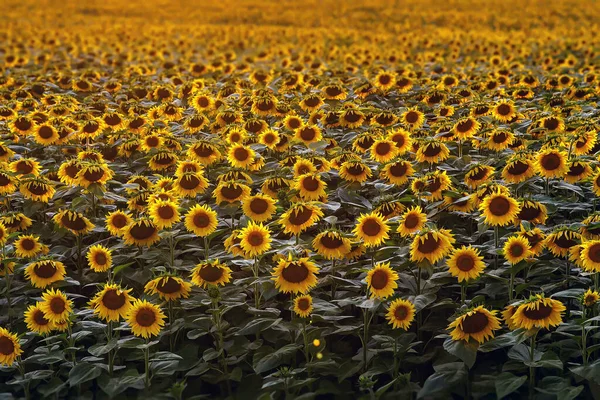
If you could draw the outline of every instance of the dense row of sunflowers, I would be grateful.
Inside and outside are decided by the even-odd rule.
[[[74,16],[65,29],[49,25],[36,10],[26,20],[20,4],[12,5],[7,27],[0,28],[0,295],[0,393],[18,397],[128,398],[137,396],[251,398],[315,397],[466,398],[589,398],[600,390],[599,333],[600,211],[595,210],[600,183],[597,101],[600,96],[597,39],[589,34],[592,21],[569,2],[525,6],[544,22],[512,26],[505,8],[492,26],[484,9],[470,26],[454,26],[477,2],[458,2],[453,12],[402,11],[423,17],[401,25],[390,16],[395,6],[386,2],[346,4],[328,16],[301,5],[304,14],[319,16],[319,24],[341,20],[339,29],[242,25],[236,23],[290,23],[287,12],[277,16],[278,3],[264,2],[266,14],[251,22],[243,11],[222,26],[176,24],[167,17],[145,31],[144,20],[118,24],[108,15],[123,6],[128,19],[140,13],[162,15],[158,7],[141,10],[108,0],[99,10],[67,5]],[[173,15],[193,23],[194,12],[184,6]],[[561,27],[569,17],[580,22],[575,28]],[[31,21],[38,21],[46,34],[39,36]],[[55,8],[47,10],[52,20],[60,17]]]

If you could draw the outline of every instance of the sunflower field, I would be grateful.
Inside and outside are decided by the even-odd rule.
[[[594,1],[374,0],[214,0],[171,2],[163,0],[3,0],[0,23],[0,399],[530,399],[600,399],[600,108],[600,3]]]

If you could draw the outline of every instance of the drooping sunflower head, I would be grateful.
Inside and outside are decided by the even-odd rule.
[[[320,233],[315,237],[312,243],[313,248],[318,254],[327,259],[342,259],[346,254],[350,252],[351,245],[350,244],[350,240],[337,231],[329,230]]]
[[[18,212],[11,212],[13,213],[8,213],[0,217],[0,221],[4,226],[7,232],[10,233],[27,230],[33,223],[31,219],[26,216],[22,213]]]
[[[467,186],[472,189],[476,188],[484,182],[486,182],[494,173],[494,168],[490,166],[484,165],[476,165],[468,170],[466,174],[464,179]]]
[[[190,197],[192,198],[199,194],[203,193],[209,186],[209,182],[204,176],[204,172],[193,173],[195,172],[186,172],[176,179],[173,190],[181,197]]]
[[[380,172],[380,177],[385,179],[391,184],[399,186],[404,185],[415,172],[410,162],[405,160],[399,160],[386,164]]]
[[[547,235],[544,242],[545,247],[549,249],[552,254],[559,257],[564,257],[568,255],[570,248],[580,243],[581,239],[581,236],[579,232],[573,229],[566,227],[557,227],[554,231]]]
[[[97,163],[84,163],[79,165],[79,171],[75,177],[75,181],[80,185],[85,188],[87,188],[93,184],[104,185],[114,176],[114,172],[108,167],[108,165],[102,162]]]
[[[397,281],[399,278],[398,274],[390,268],[390,262],[386,263],[377,263],[374,268],[368,271],[366,278],[367,285],[371,298],[385,299],[394,294],[394,290],[398,287]]]
[[[273,270],[271,274],[276,287],[280,292],[287,293],[305,294],[317,284],[317,276],[319,269],[316,265],[307,258],[293,259],[290,253],[287,259],[281,258],[278,264]]]
[[[450,153],[449,150],[445,144],[438,141],[426,141],[419,146],[416,153],[416,160],[422,163],[426,162],[429,163],[434,164],[442,162],[447,159]]]
[[[158,306],[145,300],[141,300],[137,299],[132,305],[127,315],[126,319],[129,324],[133,334],[145,338],[149,338],[152,336],[157,336],[160,332],[165,323],[166,316]]]
[[[416,233],[411,244],[410,252],[412,261],[419,262],[426,260],[433,264],[443,258],[452,251],[455,240],[451,232],[445,229],[428,229]]]
[[[477,279],[486,267],[482,257],[477,249],[476,249],[471,246],[461,246],[463,247],[453,250],[447,261],[447,265],[450,273],[452,276],[457,277],[459,282],[468,281]]]
[[[196,265],[196,266],[191,273],[191,280],[194,285],[205,288],[211,285],[219,286],[219,285],[223,286],[231,281],[231,269],[217,260],[207,260]]]
[[[293,188],[298,191],[299,195],[302,200],[309,201],[315,201],[322,200],[327,197],[326,189],[327,185],[321,178],[318,174],[314,173],[307,173],[296,178],[294,182]]]
[[[352,182],[357,182],[362,183],[368,180],[372,176],[372,172],[370,167],[366,164],[360,161],[355,161],[347,161],[342,164],[339,170],[339,176],[343,179]]]
[[[32,285],[37,288],[44,288],[53,283],[64,279],[66,272],[64,264],[58,261],[43,259],[29,264],[25,269],[25,275],[27,279],[29,279]]]
[[[581,222],[583,227],[579,228],[583,238],[588,239],[600,239],[600,213],[596,212],[589,215]]]
[[[567,309],[560,301],[545,297],[542,293],[531,297],[520,304],[511,319],[517,328],[523,328],[528,330],[534,328],[543,328],[548,329],[551,327],[558,326],[562,321],[562,313]]]
[[[23,352],[20,345],[17,335],[10,332],[7,329],[0,327],[0,365],[5,366],[11,366],[14,362]]]
[[[246,184],[234,181],[221,181],[213,191],[213,196],[217,204],[220,204],[224,202],[229,204],[237,202],[243,202],[246,198],[250,196],[251,189]]]
[[[452,329],[450,334],[453,340],[457,341],[461,340],[468,341],[472,339],[476,340],[480,345],[487,340],[494,337],[494,331],[500,329],[500,321],[496,316],[497,310],[490,311],[482,306],[478,306],[467,311],[463,314],[457,317],[453,322],[449,324],[448,329]]]
[[[297,235],[306,230],[319,221],[324,214],[320,207],[316,204],[311,202],[301,202],[292,204],[288,210],[284,213],[282,215],[279,220],[279,224],[284,228],[284,233],[289,234]]]
[[[484,198],[479,207],[484,217],[484,222],[489,225],[494,226],[504,226],[514,222],[520,211],[520,207],[517,201],[510,196],[500,191],[495,191]]]
[[[41,178],[34,178],[32,179],[25,179],[20,182],[19,190],[24,197],[32,200],[47,203],[52,199],[55,193],[55,190],[53,186],[47,179]]]
[[[461,140],[469,139],[475,135],[480,129],[481,125],[475,118],[471,117],[467,117],[461,119],[457,121],[453,128],[453,132],[455,137]]]
[[[83,235],[89,233],[95,226],[89,221],[90,220],[81,213],[69,210],[63,210],[54,215],[53,220],[58,226],[69,231],[75,235]]]
[[[179,277],[178,276],[167,276],[162,276],[149,281],[144,288],[145,292],[151,295],[158,294],[159,298],[163,300],[170,301],[189,297],[191,288],[191,284]]]
[[[387,239],[389,239],[389,233],[390,227],[381,214],[377,213],[372,213],[368,214],[363,214],[357,219],[357,223],[353,231],[353,232],[356,237],[364,242],[365,246],[370,247],[377,246],[384,242]]]
[[[203,165],[208,166],[213,164],[218,161],[222,157],[220,152],[216,145],[206,141],[198,141],[190,146],[187,151],[187,155],[191,160],[195,160]],[[251,149],[247,148],[240,144],[230,148],[230,154],[232,154],[233,159],[229,162],[235,166],[244,167],[245,163],[252,153],[250,153]],[[248,158],[242,156],[244,151],[249,151]],[[238,150],[231,150],[237,146],[240,146]]]
[[[124,228],[123,234],[124,240],[127,245],[133,245],[141,247],[145,246],[149,247],[161,239],[158,234],[159,228],[148,218],[142,218],[140,219],[134,220]]]
[[[71,313],[73,304],[71,300],[68,300],[66,294],[60,290],[48,289],[42,296],[43,301],[42,301],[40,306],[46,319],[54,323],[62,322],[68,320]]]
[[[411,324],[414,319],[416,312],[414,304],[407,300],[397,299],[391,302],[387,313],[386,318],[389,324],[395,329],[400,328],[404,330],[408,330]]]
[[[92,299],[89,303],[90,307],[98,317],[105,321],[118,321],[122,318],[126,317],[130,310],[134,297],[130,295],[131,289],[122,289],[119,285],[112,283],[107,283]]]
[[[510,183],[520,183],[530,178],[535,175],[536,169],[535,165],[531,158],[527,156],[523,156],[519,157],[514,157],[508,160],[502,172],[502,176],[504,180]]]

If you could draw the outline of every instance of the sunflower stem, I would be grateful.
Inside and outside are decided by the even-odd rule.
[[[588,365],[587,346],[587,339],[586,335],[585,324],[582,324],[582,331],[581,335],[582,341],[582,360],[584,365]],[[584,310],[584,315],[585,313],[585,308]]]
[[[570,263],[567,259],[566,264],[566,278],[565,282],[566,290],[568,290],[570,285],[570,281],[571,267]],[[569,319],[570,317],[571,300],[568,297],[566,306],[567,306],[566,314],[566,318]]]
[[[209,258],[209,248],[207,235],[206,237],[205,235],[203,239],[204,243],[204,250],[205,260],[208,260]]]
[[[145,385],[147,389],[150,385],[150,379],[149,358],[149,340],[147,337],[146,341],[146,345],[144,349],[144,353],[145,371]]]
[[[533,399],[535,391],[535,368],[533,365],[534,359],[535,345],[536,339],[538,332],[536,331],[531,338],[530,353],[530,359],[531,365],[529,369],[530,376],[529,379],[530,379],[529,386],[529,399]]]
[[[594,290],[597,291],[598,291],[599,285],[599,274],[597,271],[594,275]]]
[[[224,375],[226,376],[226,383],[228,394],[231,395],[232,391],[231,384],[228,375],[228,368],[226,358],[225,356],[224,343],[221,314],[219,308],[219,302],[218,298],[212,298],[213,316],[213,320],[215,324],[217,332],[216,345]]]
[[[311,376],[311,371],[309,366],[310,360],[308,337],[306,333],[306,323],[305,319],[303,319],[302,324],[302,331],[304,346],[303,351],[305,358],[305,363],[307,367],[308,380]]]
[[[25,368],[22,361],[20,357],[17,363],[16,364],[19,371],[21,375],[26,400],[27,400],[31,399],[29,386],[30,384],[29,380],[25,380]]]
[[[335,273],[336,261],[334,258],[332,261],[331,274],[332,278],[331,289],[331,299],[334,300],[335,298],[335,294],[336,288],[335,281],[333,278],[335,277]]]
[[[259,290],[259,281],[258,283],[259,275],[259,266],[258,259],[256,256],[254,259],[253,271],[255,280],[254,284],[254,288],[255,308],[259,309],[260,305]]]
[[[112,376],[113,372],[114,360],[114,356],[112,348],[108,353],[108,357],[109,375]],[[112,325],[112,321],[108,321],[107,332],[107,339],[109,343],[112,339],[112,333],[113,329]]]
[[[550,186],[549,183],[549,178],[546,178],[545,181],[545,195],[548,196],[549,196],[550,191],[549,186]]]
[[[497,251],[499,247],[499,228],[496,224],[496,226],[494,226],[494,234],[495,252],[494,257],[495,261],[494,266],[495,264],[495,268],[498,268],[499,260]]]
[[[174,251],[175,249],[173,235],[171,231],[171,235],[169,237],[170,258],[170,266],[173,271],[175,270],[174,261]]]
[[[174,338],[172,329],[173,327],[173,320],[174,322],[173,315],[174,312],[173,307],[173,301],[169,300],[167,301],[168,307],[168,315],[170,332],[169,335],[169,342],[170,352],[172,353],[174,349]]]
[[[394,390],[397,391],[398,389],[398,381],[397,381],[399,374],[399,363],[397,347],[398,347],[398,339],[394,337],[394,348],[393,352],[394,356],[394,370],[393,368]]]
[[[75,344],[73,336],[72,328],[70,320],[67,320],[68,338],[68,345],[71,349],[75,347]],[[76,358],[76,350],[74,349],[72,351],[72,358],[73,365],[74,367],[77,363]]]
[[[514,282],[515,274],[513,270],[513,266],[511,266],[510,271],[509,290],[509,301],[512,301],[514,298]]]
[[[83,272],[82,259],[81,261],[82,255],[82,239],[80,234],[79,233],[76,237],[77,253],[77,266],[79,285],[79,291],[81,294],[81,291],[83,283]]]
[[[466,304],[467,286],[466,280],[465,282],[461,283],[461,304]]]

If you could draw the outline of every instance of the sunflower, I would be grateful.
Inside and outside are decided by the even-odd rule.
[[[15,263],[11,261],[7,261],[4,257],[0,256],[0,277],[4,277],[8,274],[12,274],[14,271]]]
[[[398,154],[398,150],[394,141],[386,139],[377,139],[373,144],[370,149],[371,158],[375,161],[381,163],[385,163],[391,160]]]
[[[39,236],[29,235],[20,235],[17,239],[13,244],[15,251],[16,257],[27,258],[32,258],[43,252],[43,244],[39,240]],[[6,231],[4,227],[0,225],[0,231]],[[0,238],[0,244],[2,241]]]
[[[506,123],[510,121],[514,118],[516,114],[516,110],[514,105],[512,101],[502,100],[495,105],[492,110],[492,114],[495,119],[501,122]]]
[[[387,136],[386,139],[395,142],[396,152],[397,155],[401,155],[409,151],[412,147],[412,140],[410,132],[407,131],[401,128],[397,128],[390,131]]]
[[[560,132],[564,130],[565,126],[564,121],[559,117],[553,116],[549,116],[551,117],[542,118],[539,122],[539,126],[543,128],[549,132]]]
[[[148,218],[140,218],[142,219],[134,220],[124,229],[123,234],[125,244],[130,245],[134,245],[140,247],[145,246],[149,247],[153,244],[160,240],[160,236],[158,234],[159,228]]]
[[[476,165],[468,170],[464,178],[465,183],[470,189],[475,189],[488,180],[494,173],[494,168],[490,166],[482,165]]]
[[[468,341],[472,338],[481,344],[490,338],[494,337],[494,330],[500,329],[500,321],[496,316],[497,310],[490,311],[482,306],[478,306],[467,311],[458,317],[449,325],[447,329],[453,329],[450,334],[453,340],[457,341],[461,340]]]
[[[399,278],[398,274],[390,268],[390,262],[386,263],[377,263],[374,268],[368,271],[366,278],[367,287],[370,292],[370,297],[372,298],[385,299],[394,294],[394,290],[398,287],[397,281]]]
[[[276,210],[275,206],[276,202],[272,197],[265,195],[258,194],[256,195],[247,197],[242,204],[242,209],[244,214],[255,222],[263,222],[271,219]]]
[[[580,233],[569,228],[559,227],[551,233],[547,235],[544,241],[544,246],[548,248],[552,254],[558,257],[564,257],[568,255],[570,248],[576,245],[581,241],[581,237]]]
[[[103,163],[95,163],[81,166],[79,171],[76,176],[75,180],[81,187],[88,188],[90,185],[95,184],[104,185],[114,176],[114,172],[109,168],[107,164]]]
[[[225,202],[230,204],[238,201],[243,202],[246,198],[250,196],[251,191],[250,187],[244,184],[233,181],[221,181],[213,191],[213,196],[217,204]]]
[[[581,302],[584,306],[589,308],[594,306],[600,299],[600,294],[596,291],[588,288],[588,290],[583,294],[581,298]]]
[[[26,216],[22,213],[10,213],[0,217],[0,222],[5,226],[6,230],[10,233],[27,230],[32,224],[32,220]]]
[[[463,246],[460,248],[454,249],[447,260],[447,265],[450,273],[453,277],[457,277],[459,282],[468,281],[477,279],[486,267],[482,257],[477,249],[476,249],[471,246]]]
[[[562,178],[568,172],[569,168],[567,162],[567,155],[562,151],[551,149],[547,149],[539,152],[537,156],[535,166],[539,175],[546,178]]]
[[[73,310],[72,308],[73,304],[71,300],[68,300],[66,294],[59,290],[50,289],[41,295],[43,300],[40,305],[40,307],[43,312],[46,319],[54,323],[56,323],[68,320],[70,314]]]
[[[412,176],[415,172],[410,162],[402,160],[397,161],[386,164],[380,172],[380,177],[385,179],[391,184],[399,186],[403,185],[408,182],[410,176]]]
[[[364,242],[365,246],[369,247],[378,246],[390,237],[388,234],[390,227],[381,214],[377,213],[371,213],[369,214],[361,214],[357,221],[353,232],[356,237]]]
[[[292,188],[298,191],[301,199],[307,201],[320,200],[327,197],[327,193],[326,192],[327,186],[325,182],[323,182],[319,175],[314,173],[308,173],[298,177],[294,182]]]
[[[132,217],[126,212],[118,210],[109,213],[106,217],[106,228],[112,235],[119,236],[123,235],[125,229],[132,221]]]
[[[411,108],[403,112],[400,116],[400,122],[412,130],[420,128],[423,124],[425,120],[425,117],[423,113],[415,108]]]
[[[389,324],[395,329],[402,328],[400,329],[408,330],[411,324],[414,319],[416,311],[414,304],[407,300],[400,299],[396,299],[391,302],[387,313],[386,318]]]
[[[191,272],[191,280],[194,285],[205,288],[211,285],[219,286],[218,285],[223,286],[231,281],[231,269],[217,260],[207,260],[196,265],[196,266]]]
[[[49,320],[45,318],[44,313],[41,308],[41,304],[42,303],[38,302],[34,305],[29,305],[28,308],[24,314],[24,321],[26,324],[28,329],[32,332],[43,335],[47,334],[54,329],[54,324]]]
[[[314,203],[301,202],[292,204],[290,208],[287,211],[283,213],[279,220],[279,224],[284,228],[284,233],[289,234],[297,235],[310,227],[320,220],[320,218],[324,215],[322,210]]]
[[[190,145],[186,153],[189,159],[196,161],[206,166],[211,165],[221,158],[221,153],[216,146],[211,143],[203,141],[200,141]],[[236,165],[241,164],[249,164],[254,156],[253,150],[240,144],[235,146],[230,147],[229,151],[232,155]],[[248,153],[248,157],[244,156],[246,150]],[[234,163],[230,160],[230,164],[234,165]],[[234,149],[240,147],[237,151]],[[241,160],[239,163],[237,159]]]
[[[75,235],[83,235],[91,232],[94,226],[83,214],[73,211],[67,210],[62,210],[54,215],[53,220],[58,226],[69,231]]]
[[[564,177],[565,181],[572,184],[579,182],[589,177],[592,173],[592,169],[588,162],[582,161],[573,160],[568,162],[568,170]]]
[[[49,181],[42,179],[36,178],[38,179],[26,179],[21,181],[19,188],[19,190],[25,198],[40,202],[47,203],[52,199],[55,193],[55,189]]]
[[[63,280],[66,274],[66,271],[63,263],[58,261],[50,260],[39,260],[28,265],[25,269],[25,277],[30,280],[32,286],[42,289],[55,282]]]
[[[544,224],[547,218],[547,209],[545,205],[541,203],[536,201],[526,200],[521,200],[520,203],[520,211],[517,216],[517,221],[527,221],[533,224]]]
[[[506,260],[511,264],[516,264],[528,258],[532,255],[530,248],[529,243],[526,239],[520,236],[511,236],[506,242],[503,247],[502,252]]]
[[[195,173],[191,172],[187,172],[182,175],[176,179],[173,190],[181,197],[190,197],[192,198],[199,194],[203,193],[209,186],[208,180],[204,177],[203,172]]]
[[[39,144],[43,146],[51,145],[56,143],[60,138],[60,137],[56,129],[51,125],[45,123],[36,127],[33,133],[34,140]]]
[[[346,181],[362,183],[368,180],[372,175],[371,170],[369,166],[360,161],[347,161],[342,164],[339,170],[339,176]]]
[[[197,204],[190,208],[185,216],[185,226],[188,231],[192,232],[198,236],[203,237],[210,235],[216,230],[218,224],[217,213],[207,205]]]
[[[435,164],[443,161],[447,159],[450,153],[447,147],[444,143],[434,142],[427,142],[418,147],[416,154],[416,160],[421,163],[426,163]]]
[[[12,132],[16,133],[16,134],[24,136],[30,133],[35,129],[36,125],[35,121],[28,117],[23,115],[18,117],[11,121],[8,125]]]
[[[532,256],[540,255],[544,247],[545,236],[543,232],[539,228],[535,228],[530,230],[526,230],[521,226],[521,230],[518,235],[526,239],[530,248]]]
[[[573,153],[576,155],[584,155],[588,154],[593,150],[596,145],[597,141],[597,134],[596,130],[586,130],[577,133],[575,138],[576,140],[572,149]]]
[[[294,138],[308,146],[309,144],[321,141],[322,139],[322,133],[320,128],[316,125],[305,125],[298,128],[294,131]]]
[[[479,207],[484,217],[484,221],[487,225],[494,226],[504,226],[513,222],[517,217],[520,211],[520,207],[517,201],[508,195],[503,193],[500,191],[495,191],[484,198]]]
[[[534,328],[543,328],[548,329],[551,327],[558,326],[562,321],[562,312],[567,309],[560,301],[545,297],[542,293],[531,297],[520,304],[511,319],[514,325],[518,328],[523,328],[528,330]]]
[[[600,272],[600,240],[591,240],[582,243],[580,255],[581,264],[586,271],[595,272]]]
[[[264,226],[260,223],[250,222],[246,227],[241,230],[239,234],[240,242],[240,246],[246,254],[247,256],[252,257],[258,256],[269,250],[271,247],[271,237],[269,228]]]
[[[177,204],[169,200],[160,200],[152,203],[149,207],[148,212],[150,217],[154,223],[159,229],[170,228],[175,224],[180,221],[181,218],[178,209]]]
[[[16,189],[17,180],[11,175],[6,172],[0,171],[0,193],[1,195],[5,195],[12,194]]]
[[[484,146],[489,149],[497,152],[502,151],[509,147],[515,140],[515,135],[509,130],[501,129],[497,129],[488,134],[487,142],[485,142]]]
[[[465,140],[470,138],[474,136],[480,129],[481,125],[475,118],[471,117],[467,117],[461,119],[456,122],[452,129],[454,136],[460,140]]]
[[[536,169],[534,162],[528,157],[516,157],[510,159],[507,163],[502,172],[502,176],[505,181],[516,184],[523,182],[528,179],[535,175]]]
[[[299,295],[294,298],[294,303],[293,310],[299,317],[304,318],[308,318],[313,310],[313,301],[311,296],[307,294],[303,295]]]
[[[408,209],[402,214],[397,231],[401,236],[406,237],[422,229],[427,221],[427,217],[425,213],[423,213],[420,206],[415,206]]]
[[[301,258],[297,260],[292,259],[291,252],[287,259],[283,258],[280,259],[277,266],[273,270],[271,274],[276,287],[281,292],[286,293],[305,294],[317,284],[317,276],[319,269],[316,265],[307,258]]]
[[[190,294],[191,284],[176,276],[162,276],[149,281],[144,288],[145,293],[147,293],[151,295],[158,294],[159,298],[166,301],[176,300],[182,298],[188,298]]]
[[[282,124],[285,128],[291,131],[295,131],[297,129],[301,127],[305,124],[303,120],[303,119],[296,115],[288,115],[283,119]]]
[[[92,308],[94,313],[101,319],[108,322],[111,321],[118,321],[122,318],[126,317],[132,307],[132,303],[135,299],[130,295],[131,289],[122,289],[119,285],[111,283],[107,283],[93,298],[89,303],[90,308]]]
[[[452,234],[447,229],[440,229],[438,230],[433,230],[421,231],[415,235],[411,244],[410,249],[411,260],[415,262],[420,262],[427,259],[432,264],[434,264],[452,251],[455,240]]]
[[[112,257],[111,250],[101,245],[94,245],[90,247],[86,256],[89,265],[91,269],[95,272],[106,272],[111,268],[112,264]]]
[[[312,243],[312,247],[318,254],[327,259],[342,259],[349,252],[351,247],[349,239],[345,237],[337,231],[330,230],[319,233],[314,239]]]
[[[11,366],[14,362],[23,352],[20,345],[17,335],[10,332],[7,329],[0,327],[0,365],[7,366]]]
[[[153,336],[157,336],[164,325],[166,317],[160,308],[160,307],[145,300],[137,299],[131,306],[127,315],[126,319],[130,326],[132,333],[136,336],[140,336],[147,339]]]

